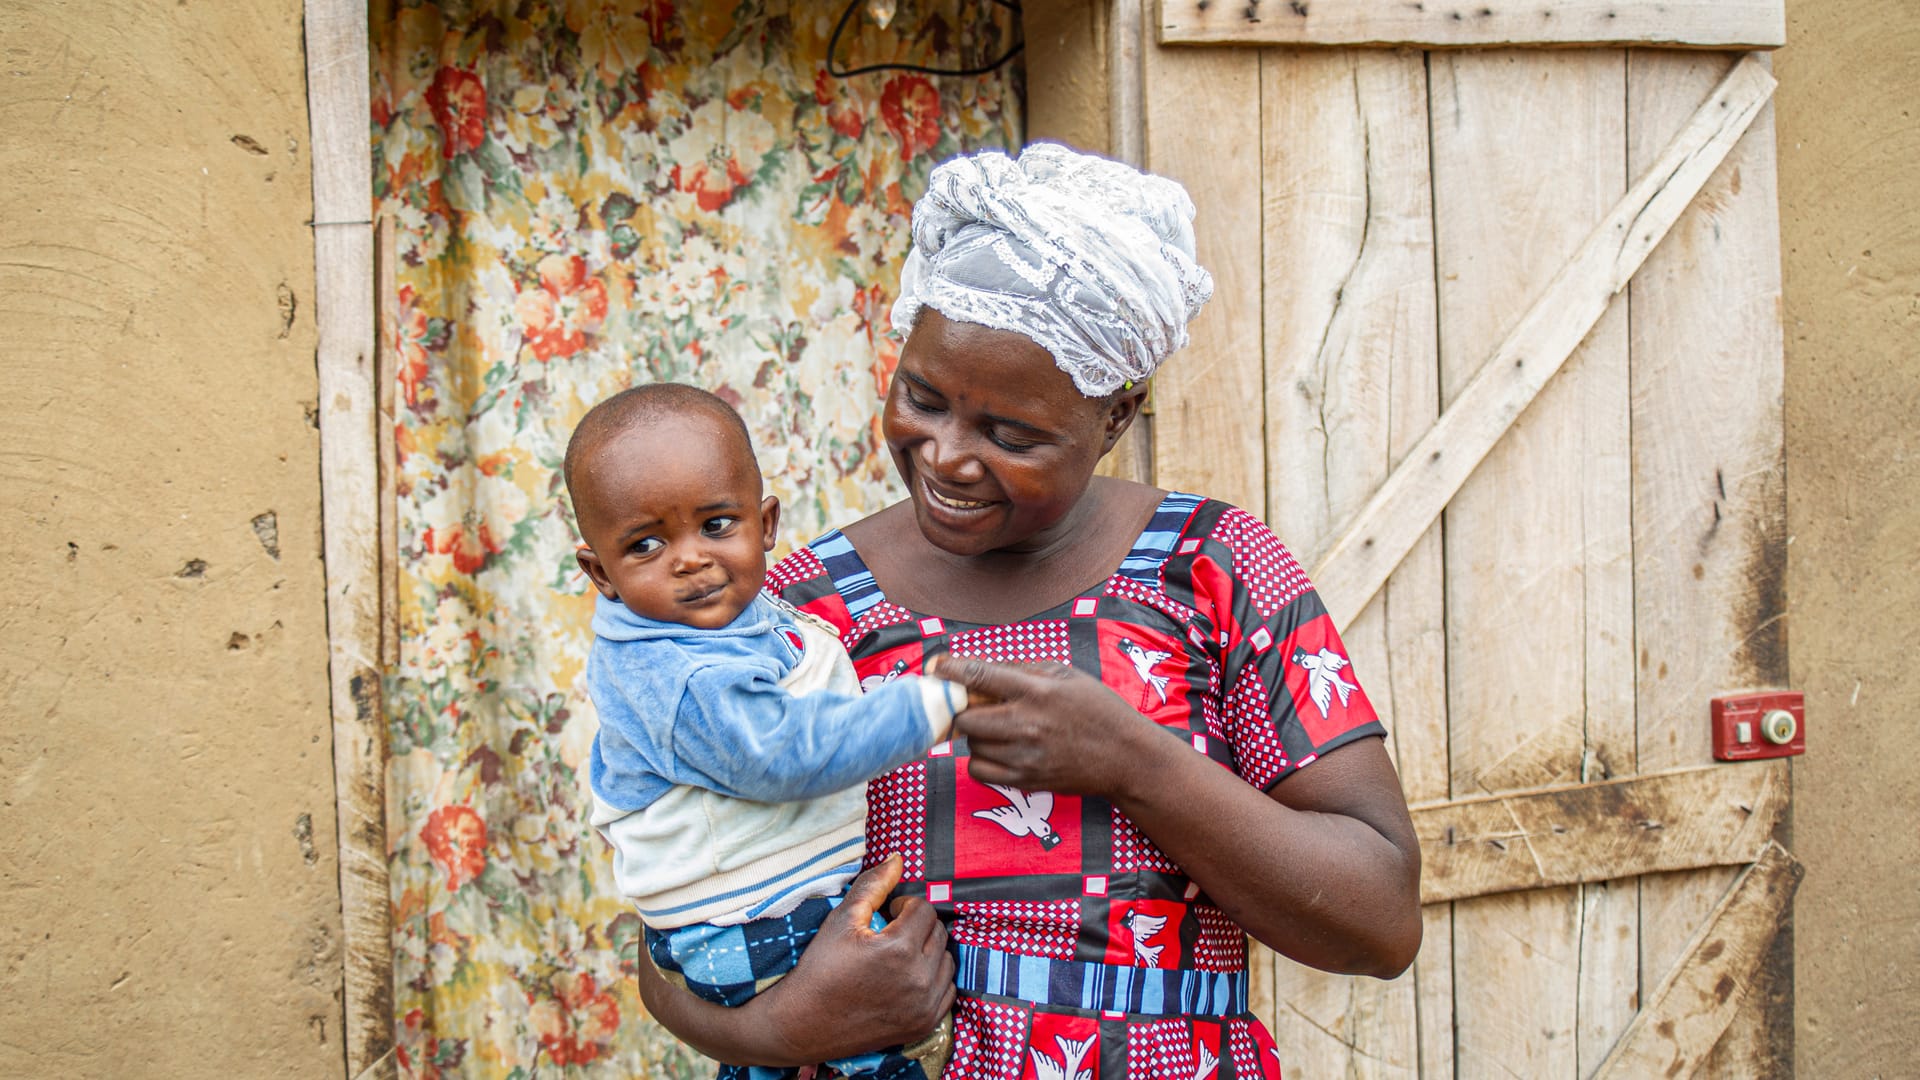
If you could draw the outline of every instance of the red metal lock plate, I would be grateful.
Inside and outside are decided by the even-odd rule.
[[[1779,691],[1717,697],[1711,701],[1711,716],[1713,755],[1718,761],[1741,761],[1799,755],[1805,752],[1804,696],[1800,691]],[[1778,714],[1784,713],[1791,718],[1791,728]]]

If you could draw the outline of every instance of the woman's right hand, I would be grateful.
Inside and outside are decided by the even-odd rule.
[[[651,1015],[682,1040],[705,1055],[732,1064],[796,1067],[911,1042],[931,1032],[952,1007],[954,997],[954,964],[946,949],[946,932],[928,902],[913,896],[894,901],[886,928],[873,931],[870,919],[900,879],[903,863],[897,854],[858,876],[792,971],[765,992],[737,1009],[714,1005],[666,983],[642,953],[639,988]]]

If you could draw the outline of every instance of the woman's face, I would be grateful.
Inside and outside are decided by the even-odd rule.
[[[1145,391],[1094,400],[1082,395],[1045,349],[1023,335],[955,321],[924,308],[903,349],[883,412],[883,431],[896,468],[909,491],[921,532],[934,546],[957,555],[1043,548],[1073,526],[1071,513],[1087,488],[1097,462],[1127,428]]]

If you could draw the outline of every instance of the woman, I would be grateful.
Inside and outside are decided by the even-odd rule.
[[[913,1040],[954,1006],[953,1080],[1277,1077],[1277,1056],[1263,1027],[1247,1014],[1244,931],[1292,959],[1327,970],[1391,978],[1419,948],[1418,848],[1378,724],[1322,606],[1293,559],[1255,518],[1219,503],[1093,474],[1138,414],[1152,369],[1179,347],[1212,282],[1193,261],[1192,205],[1177,184],[1044,144],[1013,161],[994,153],[941,165],[919,205],[894,325],[912,327],[884,408],[884,437],[911,497],[783,559],[768,581],[788,599],[834,623],[863,677],[883,679],[940,657],[938,672],[999,701],[961,714],[957,740],[873,783],[870,793],[869,869],[791,976],[745,1007],[724,1010],[674,990],[643,963],[641,992],[654,1016],[691,1045],[720,1060],[788,1067]],[[891,893],[894,922],[878,934],[864,927]]]

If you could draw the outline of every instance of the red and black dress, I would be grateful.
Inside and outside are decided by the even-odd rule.
[[[924,895],[947,923],[957,960],[954,1051],[945,1075],[952,1080],[1276,1080],[1280,1071],[1270,1034],[1247,1012],[1246,937],[1126,816],[1102,799],[995,787],[970,778],[964,741],[941,745],[869,785],[868,864],[897,852],[906,860],[901,891]],[[865,683],[920,671],[925,659],[943,652],[1009,662],[1057,661],[1087,672],[1203,753],[1263,791],[1335,746],[1383,732],[1324,607],[1298,564],[1264,524],[1238,508],[1186,494],[1168,494],[1113,577],[1056,607],[1004,625],[979,626],[905,609],[889,601],[847,538],[836,530],[781,561],[769,575],[769,588],[836,627]]]

